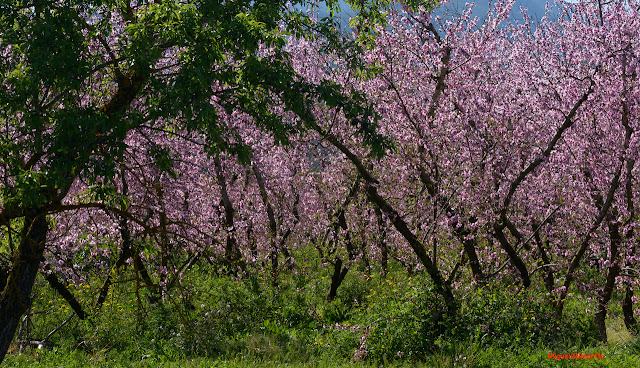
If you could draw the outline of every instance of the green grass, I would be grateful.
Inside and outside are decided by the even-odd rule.
[[[530,349],[501,350],[490,348],[476,350],[469,346],[461,346],[456,355],[440,354],[429,355],[424,362],[408,361],[384,361],[377,362],[363,361],[357,362],[319,357],[311,361],[303,362],[290,362],[276,357],[265,359],[254,357],[220,358],[188,358],[173,360],[151,358],[135,361],[120,357],[117,352],[113,351],[92,354],[62,349],[31,351],[21,355],[10,355],[5,362],[5,366],[18,368],[27,367],[39,368],[44,367],[126,367],[136,368],[149,367],[155,368],[168,367],[228,367],[232,368],[251,367],[390,367],[500,367],[508,368],[535,367],[640,367],[640,357],[637,342],[623,346],[612,345],[551,351],[545,348]],[[547,357],[550,352],[561,354],[604,354],[604,359],[580,359],[558,360]]]
[[[557,321],[546,294],[539,285],[523,291],[507,282],[496,282],[483,289],[459,291],[461,303],[458,315],[452,319],[442,315],[443,306],[425,274],[417,274],[410,277],[401,269],[391,269],[386,279],[377,272],[366,273],[354,269],[349,272],[334,301],[325,301],[330,279],[327,270],[314,266],[296,275],[283,276],[278,288],[271,287],[268,275],[258,273],[241,280],[216,274],[205,268],[196,268],[186,275],[178,288],[159,302],[150,302],[150,290],[136,288],[134,283],[115,283],[104,306],[85,321],[73,320],[53,336],[54,349],[45,350],[29,349],[19,355],[15,350],[6,357],[4,365],[8,367],[337,367],[345,366],[374,367],[640,367],[640,341],[624,328],[616,302],[612,300],[611,317],[608,322],[609,344],[603,345],[596,340],[593,316],[584,312],[594,307],[591,302],[579,295],[571,295],[567,301],[563,321]],[[32,336],[41,337],[60,324],[71,312],[62,299],[41,281],[36,289],[33,310],[48,312],[33,316]],[[97,275],[74,292],[86,308],[93,304],[104,275]],[[548,358],[550,354],[603,354],[605,359],[579,360],[558,360]],[[131,275],[123,275],[118,281],[125,281]]]

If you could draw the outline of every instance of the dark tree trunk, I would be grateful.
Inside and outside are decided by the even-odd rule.
[[[276,238],[278,234],[278,227],[273,208],[271,205],[262,173],[257,164],[251,155],[252,165],[252,169],[256,178],[261,198],[266,208],[267,215],[269,222],[270,247],[271,249],[270,254],[272,281],[272,286],[277,288],[278,284],[279,249],[276,242]]]
[[[2,362],[12,341],[22,316],[30,306],[31,300],[31,293],[40,264],[43,258],[48,227],[45,213],[36,211],[29,211],[25,217],[19,246],[12,259],[12,267],[6,285],[0,296],[0,362]]]
[[[486,285],[487,281],[482,269],[476,250],[476,240],[471,231],[469,231],[464,225],[454,226],[454,232],[463,245],[465,253],[469,260],[470,267],[472,271],[473,276],[475,280],[478,285],[482,286]]]
[[[623,165],[620,165],[612,179],[605,198],[598,191],[594,199],[599,212],[594,222],[586,234],[578,250],[572,260],[565,276],[564,289],[561,293],[556,306],[557,316],[562,317],[564,305],[563,300],[566,300],[566,295],[575,277],[575,273],[587,249],[593,233],[597,230],[611,207],[614,199],[614,195],[620,183]],[[625,113],[622,120],[625,127],[625,138],[622,151],[619,157],[621,163],[624,162],[626,154],[633,132],[628,123],[628,114]],[[588,169],[583,172],[589,181],[592,176]],[[631,169],[634,164],[627,161],[627,170]],[[626,111],[626,104],[623,103],[623,111]],[[595,84],[592,80],[591,87]],[[628,194],[627,199],[632,198]]]
[[[533,224],[534,238],[540,256],[543,263],[544,271],[543,269],[544,274],[543,278],[544,278],[545,289],[550,293],[553,291],[555,283],[555,279],[553,270],[551,266],[550,267],[551,262],[542,240],[537,229],[541,226],[536,223]]]
[[[128,226],[127,218],[121,217],[119,221],[121,239],[122,237],[121,249],[119,257],[115,265],[115,271],[118,272],[123,266],[126,267],[126,262],[132,255],[132,245],[131,238]],[[94,307],[96,309],[100,309],[106,299],[110,287],[113,281],[112,276],[112,272],[110,272],[104,282],[102,287],[100,288],[99,295]]]
[[[631,334],[637,335],[639,331],[638,324],[634,316],[633,305],[632,296],[633,298],[633,290],[629,285],[626,288],[625,296],[623,300],[622,307],[624,318],[624,322],[627,329]]]
[[[273,247],[272,248],[269,256],[271,264],[271,283],[272,287],[277,288],[278,286],[278,270],[279,264],[277,248]]]
[[[621,236],[619,230],[619,224],[616,222],[609,222],[608,226],[610,239],[610,250],[611,256],[610,260],[611,264],[608,268],[606,282],[598,302],[598,310],[595,316],[595,318],[598,334],[601,341],[607,342],[606,323],[607,307],[614,290],[616,277],[620,274],[620,267],[618,263],[618,252],[621,241]]]
[[[154,284],[148,272],[144,263],[141,258],[139,249],[137,249],[133,256],[134,266],[136,272],[142,279],[145,283],[147,287],[155,289],[159,286]]]
[[[8,265],[0,264],[0,290],[4,290],[4,289],[6,285],[10,269]]]
[[[476,250],[476,241],[472,231],[464,224],[458,221],[452,224],[455,235],[463,245],[464,250],[469,260],[469,262],[473,276],[477,283],[482,286],[486,285],[487,281],[478,258]],[[453,217],[456,215],[460,216],[459,211],[457,211],[449,205],[449,200],[443,197],[437,193],[437,187],[429,174],[423,169],[420,170],[420,179],[429,194],[437,204],[439,204],[445,209],[448,216]]]
[[[410,230],[407,224],[400,215],[383,197],[378,194],[376,186],[368,185],[367,190],[368,199],[377,206],[384,212],[389,214],[390,220],[396,229],[407,241],[426,270],[434,284],[436,290],[443,298],[446,304],[448,310],[448,314],[453,315],[457,312],[457,303],[452,290],[451,285],[447,284],[440,271],[428,255],[425,247],[418,239],[416,235]]]
[[[84,311],[81,305],[75,297],[65,286],[58,278],[56,274],[52,272],[46,275],[46,279],[51,287],[57,291],[67,302],[74,311],[78,317],[82,320],[86,319],[88,315]]]
[[[349,263],[343,267],[343,262],[340,257],[336,257],[334,263],[334,272],[332,276],[332,281],[327,299],[329,301],[334,300],[337,294],[337,290],[343,281],[350,268]],[[347,231],[346,238],[346,244],[349,260],[351,263],[355,258],[355,251],[348,228],[344,212],[344,207],[339,212],[337,222],[340,228]],[[336,227],[334,236],[337,238],[338,229]]]
[[[334,223],[334,241],[337,241],[338,237],[339,229],[346,231],[346,236],[345,241],[349,259],[349,262],[353,261],[355,258],[355,250],[351,238],[345,215],[345,210],[348,203],[356,194],[359,186],[358,181],[356,181],[343,207],[337,212],[336,219]],[[327,299],[329,301],[334,300],[337,294],[338,289],[344,279],[350,268],[349,263],[348,264],[343,267],[343,260],[339,257],[335,257],[334,266],[334,272],[332,276],[332,281]]]
[[[285,262],[289,271],[293,271],[295,268],[295,262],[294,258],[289,249],[286,242],[289,237],[293,232],[294,228],[297,226],[300,221],[300,217],[298,209],[299,202],[300,198],[293,184],[289,187],[291,187],[291,192],[294,193],[294,200],[292,208],[292,212],[294,216],[294,220],[292,224],[284,233],[280,238],[280,249],[282,249],[283,254],[285,258]]]
[[[462,241],[465,253],[469,260],[470,267],[472,271],[473,276],[475,280],[478,285],[482,286],[486,285],[487,280],[482,270],[476,251],[476,243],[475,239],[463,238]]]
[[[343,263],[341,258],[337,257],[334,264],[334,271],[332,276],[332,280],[329,292],[327,296],[327,301],[332,301],[336,299],[338,289],[344,279],[346,275],[349,270],[349,266],[342,267]]]
[[[436,290],[443,298],[446,304],[448,314],[453,316],[457,312],[458,306],[452,290],[451,285],[447,284],[440,271],[429,256],[424,245],[411,230],[408,225],[391,204],[377,192],[376,184],[378,183],[374,176],[363,164],[359,157],[348,148],[336,137],[330,133],[325,131],[319,126],[315,122],[311,122],[311,127],[319,133],[332,144],[341,151],[356,168],[357,172],[366,184],[366,192],[368,200],[379,208],[383,212],[388,215],[390,221],[393,226],[407,241],[426,270],[434,284]]]
[[[518,255],[506,237],[503,231],[506,225],[501,225],[497,226],[494,226],[494,236],[499,242],[503,250],[508,254],[509,260],[515,268],[519,271],[523,285],[526,289],[530,286],[531,282],[529,274],[525,264],[521,258]]]
[[[214,163],[217,183],[220,187],[221,195],[221,200],[225,213],[225,224],[227,231],[227,236],[225,250],[225,261],[229,269],[228,268],[227,272],[234,275],[237,271],[236,267],[245,268],[242,264],[242,256],[237,246],[234,222],[234,216],[235,210],[232,202],[228,194],[226,180],[224,177],[222,165],[219,157],[214,157]]]
[[[387,275],[387,269],[389,262],[389,248],[387,245],[387,232],[384,225],[384,218],[382,218],[382,211],[380,211],[380,207],[376,206],[375,210],[376,212],[376,216],[378,219],[378,229],[380,235],[378,243],[380,247],[380,267],[382,267],[382,275],[386,277]]]

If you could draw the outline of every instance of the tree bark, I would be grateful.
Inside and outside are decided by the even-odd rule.
[[[574,280],[576,271],[578,268],[595,231],[599,228],[606,215],[608,214],[614,200],[614,195],[619,186],[622,169],[624,162],[624,154],[629,146],[632,133],[631,129],[626,129],[624,148],[620,157],[621,164],[615,173],[612,179],[605,200],[600,194],[600,199],[596,199],[596,205],[599,209],[599,213],[594,222],[587,232],[571,262],[568,268],[565,276],[564,287],[556,304],[556,312],[558,317],[561,317],[564,309],[564,301],[569,288]],[[591,175],[587,171],[585,174]]]
[[[442,276],[440,271],[428,255],[424,246],[413,232],[409,228],[407,224],[397,212],[383,197],[379,195],[375,186],[371,185],[367,185],[367,194],[370,201],[379,207],[384,212],[388,214],[391,221],[396,229],[407,241],[425,268],[430,277],[433,282],[437,292],[444,298],[449,314],[455,314],[457,307],[451,287]]]
[[[43,257],[48,227],[45,212],[30,210],[25,217],[21,237],[21,241],[12,259],[12,267],[6,285],[0,296],[0,362],[2,362],[8,350],[20,321],[21,316],[26,312],[31,303],[31,291]]]
[[[608,225],[610,240],[610,259],[611,265],[609,266],[605,285],[602,291],[598,304],[598,310],[595,316],[595,319],[598,333],[600,340],[606,343],[607,341],[606,322],[607,308],[613,292],[614,291],[616,278],[620,273],[620,267],[618,263],[619,247],[622,239],[619,230],[619,223],[611,221]]]
[[[385,198],[378,193],[376,185],[379,183],[372,173],[365,167],[359,157],[355,154],[336,137],[330,133],[325,131],[313,121],[311,127],[319,133],[344,154],[347,158],[355,166],[358,173],[365,183],[367,197],[370,202],[379,207],[382,212],[388,215],[390,221],[396,230],[405,238],[416,255],[425,268],[434,284],[436,290],[443,298],[447,307],[447,314],[454,315],[457,310],[457,304],[452,290],[451,285],[447,284],[440,271],[429,256],[424,245],[411,230],[408,225],[400,215]]]
[[[124,265],[126,268],[126,262],[132,255],[132,243],[127,220],[125,217],[121,217],[119,221],[120,232],[122,239],[120,254],[114,268],[112,270],[108,275],[100,289],[98,298],[93,309],[100,309],[107,297],[110,286],[113,282],[112,278]]]
[[[273,208],[270,203],[263,176],[259,168],[252,155],[250,157],[252,164],[252,169],[256,178],[261,198],[266,208],[267,215],[269,222],[270,248],[271,248],[270,253],[272,281],[272,286],[277,288],[278,282],[279,250],[276,242],[276,238],[278,234],[278,227]]]
[[[331,227],[333,230],[333,249],[330,253],[335,252],[337,247],[335,245],[339,240],[340,228],[346,232],[345,243],[348,254],[348,261],[350,262],[345,265],[341,257],[337,256],[335,258],[331,263],[334,265],[334,271],[332,276],[332,280],[327,298],[328,302],[334,300],[337,295],[337,291],[339,287],[344,279],[350,268],[350,263],[355,259],[355,249],[352,242],[348,226],[346,221],[345,212],[347,208],[358,192],[360,185],[360,178],[358,177],[354,182],[347,196],[341,206],[333,213],[332,217],[333,219]]]
[[[638,334],[639,330],[637,321],[634,316],[633,305],[632,296],[633,298],[633,290],[629,285],[626,288],[625,296],[623,300],[622,307],[624,318],[624,322],[626,327],[628,331],[634,335]]]
[[[382,213],[379,207],[375,207],[375,211],[378,221],[379,237],[379,241],[378,243],[381,249],[381,265],[383,276],[386,277],[388,269],[389,252],[388,247],[386,240],[386,231],[383,216],[382,218]]]
[[[460,241],[463,245],[464,250],[468,258],[474,279],[481,286],[485,286],[487,281],[478,258],[476,250],[476,241],[472,231],[460,221],[456,221],[452,226],[454,230],[454,234]],[[437,187],[431,177],[424,168],[421,168],[419,176],[420,180],[429,194],[437,204],[439,204],[445,209],[448,216],[453,217],[457,215],[458,217],[462,218],[461,214],[448,204],[448,199],[442,197],[437,191]]]
[[[546,290],[550,293],[553,291],[555,283],[555,278],[554,274],[549,257],[538,231],[539,226],[537,223],[533,223],[534,239],[540,256],[543,263],[543,267],[545,268],[543,277]]]
[[[349,270],[349,266],[342,267],[343,265],[342,259],[337,256],[334,265],[334,271],[332,276],[332,280],[329,292],[327,296],[327,301],[332,301],[336,299],[338,289],[344,279],[346,275]]]
[[[234,217],[235,209],[233,208],[233,204],[229,196],[221,162],[219,157],[214,157],[214,163],[217,183],[220,187],[221,195],[221,200],[225,213],[225,223],[227,235],[225,250],[225,261],[228,267],[228,273],[233,274],[237,272],[237,267],[244,268],[242,264],[242,256],[238,248],[235,234]]]
[[[334,263],[334,273],[332,277],[332,281],[327,299],[329,301],[334,300],[337,294],[338,289],[344,279],[350,268],[350,263],[355,259],[355,251],[346,221],[345,214],[345,210],[346,206],[343,206],[338,212],[336,225],[334,232],[334,241],[337,241],[339,231],[338,227],[346,231],[346,246],[349,259],[349,263],[343,267],[343,262],[340,257],[336,257]],[[357,180],[348,198],[352,198],[358,187],[358,181]]]
[[[46,275],[46,279],[52,288],[56,290],[67,302],[73,310],[78,317],[82,320],[86,319],[88,315],[84,311],[81,305],[75,297],[60,281],[56,274],[52,272]]]
[[[526,289],[530,286],[531,282],[529,274],[526,265],[522,259],[518,255],[504,234],[503,230],[506,225],[501,225],[499,226],[494,226],[494,236],[499,242],[502,248],[507,254],[512,265],[519,271],[523,285]]]

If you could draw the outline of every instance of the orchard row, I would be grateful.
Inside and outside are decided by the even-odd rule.
[[[560,3],[561,15],[534,22],[525,14],[520,24],[507,19],[514,2],[497,2],[484,22],[470,18],[470,6],[459,17],[439,19],[423,7],[390,8],[385,25],[373,26],[357,35],[330,34],[340,40],[361,39],[363,47],[336,49],[331,38],[275,37],[278,23],[240,18],[226,32],[262,31],[261,38],[234,45],[206,27],[162,28],[195,18],[196,9],[178,5],[166,13],[151,5],[100,14],[82,30],[89,41],[72,62],[59,54],[60,65],[33,65],[28,49],[23,59],[3,62],[14,69],[3,79],[11,88],[4,100],[25,105],[4,114],[2,175],[4,196],[1,216],[8,253],[30,246],[44,255],[40,270],[62,291],[80,317],[91,307],[79,305],[63,284],[84,282],[88,272],[104,271],[105,280],[94,307],[101,307],[113,282],[111,270],[134,269],[139,285],[164,293],[179,285],[181,277],[197,263],[239,276],[267,271],[275,287],[282,273],[305,271],[298,257],[311,249],[333,274],[328,299],[333,299],[343,279],[353,266],[384,273],[389,262],[399,262],[410,272],[427,272],[449,315],[457,314],[459,289],[482,286],[495,279],[510,278],[526,289],[535,283],[543,284],[560,319],[568,293],[579,293],[599,301],[595,317],[601,339],[606,340],[605,318],[612,296],[621,292],[627,328],[636,330],[638,272],[638,161],[640,118],[640,2],[618,0],[605,5]],[[48,80],[45,75],[36,87],[28,70],[71,67],[90,77]],[[58,10],[57,20],[74,27],[77,21]],[[55,42],[79,42],[62,31]],[[131,55],[133,48],[147,48],[148,55]],[[3,46],[5,56],[24,45]],[[104,68],[87,73],[89,61]],[[99,105],[96,116],[85,111]],[[58,92],[63,83],[73,92]]]

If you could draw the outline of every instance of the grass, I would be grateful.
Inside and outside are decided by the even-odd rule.
[[[465,290],[458,314],[454,319],[443,318],[439,311],[443,308],[426,275],[416,274],[410,277],[401,269],[392,269],[387,276],[355,269],[348,274],[334,302],[324,300],[330,281],[325,269],[314,267],[306,273],[284,276],[278,288],[271,287],[268,275],[258,274],[242,279],[224,276],[197,267],[185,277],[176,292],[167,294],[162,302],[150,302],[145,289],[137,290],[132,283],[116,282],[101,310],[86,321],[73,320],[54,336],[54,348],[46,350],[29,349],[22,354],[10,353],[3,364],[10,367],[355,367],[640,367],[640,341],[626,330],[613,300],[608,327],[609,344],[604,345],[596,341],[593,316],[584,312],[594,308],[587,299],[576,294],[567,300],[564,319],[557,324],[547,296],[539,285],[525,291],[507,282],[497,282],[483,289]],[[32,335],[45,336],[71,313],[65,302],[41,281],[35,292],[34,311],[49,311],[32,317]],[[84,306],[91,306],[103,278],[96,276],[75,290],[78,298]],[[605,359],[550,359],[548,354],[603,354]]]
[[[618,318],[618,319],[609,320],[607,324],[607,329],[608,344],[617,346],[620,345],[625,345],[630,343],[634,341],[634,336],[629,332],[624,324],[623,320]]]
[[[625,345],[606,345],[583,348],[572,348],[562,351],[554,351],[558,354],[604,354],[604,359],[580,359],[558,360],[549,358],[550,351],[546,348],[530,349],[501,350],[490,348],[477,350],[469,346],[462,346],[457,355],[439,354],[430,355],[424,362],[408,361],[386,361],[376,362],[364,361],[356,362],[319,357],[311,361],[303,362],[289,362],[275,358],[263,359],[255,357],[217,358],[186,358],[175,360],[169,360],[154,358],[136,361],[120,358],[116,351],[92,355],[81,352],[62,349],[32,351],[25,354],[9,356],[4,366],[17,368],[28,367],[38,368],[51,367],[127,367],[136,368],[149,367],[156,368],[191,367],[195,368],[214,367],[245,368],[258,367],[289,367],[293,368],[314,367],[467,367],[497,367],[512,368],[529,367],[640,367],[640,358],[637,342]]]

